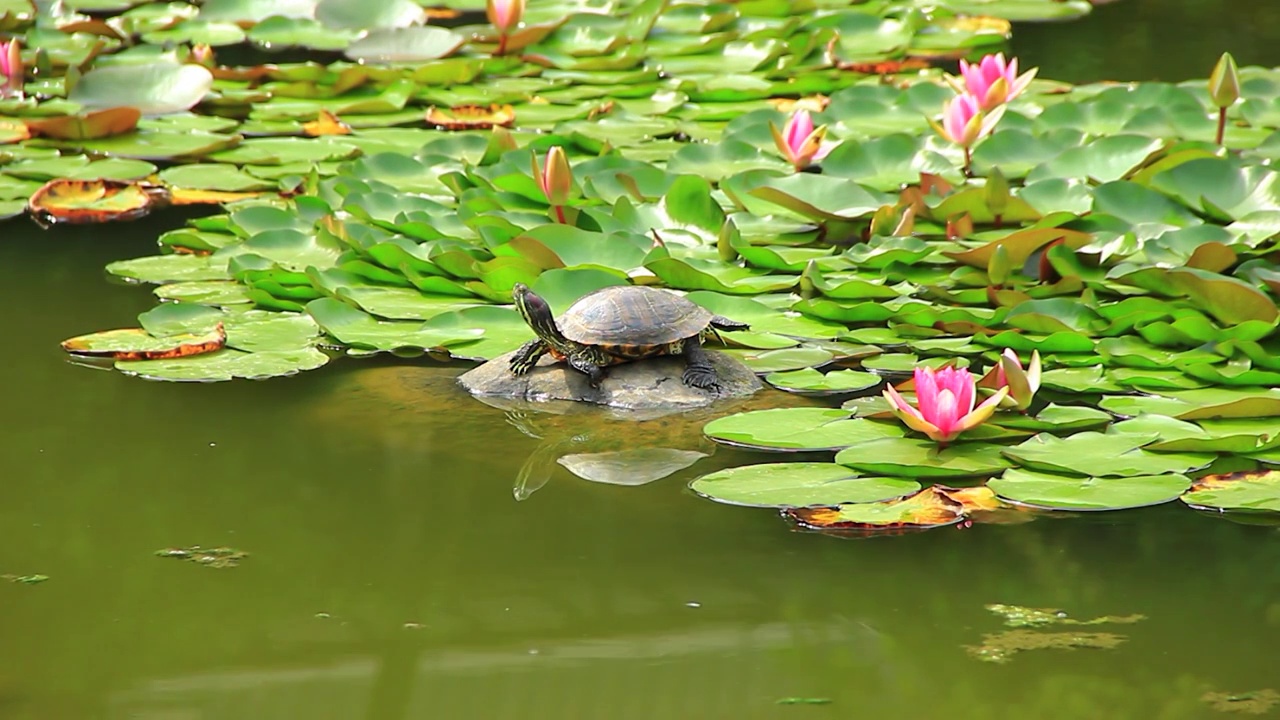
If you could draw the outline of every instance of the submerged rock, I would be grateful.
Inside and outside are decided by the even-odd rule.
[[[703,407],[719,400],[749,397],[763,386],[753,372],[738,360],[719,352],[707,350],[722,387],[717,394],[687,386],[681,381],[686,363],[678,356],[657,357],[610,367],[599,389],[593,389],[588,385],[586,376],[545,356],[528,375],[514,376],[509,369],[510,353],[498,357],[460,376],[459,381],[473,395],[502,397],[533,401],[576,401],[627,409],[678,409]]]

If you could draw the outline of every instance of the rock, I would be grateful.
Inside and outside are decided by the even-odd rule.
[[[500,356],[460,376],[459,381],[472,395],[501,397],[533,401],[576,401],[632,410],[659,409],[687,409],[705,407],[719,400],[746,398],[761,389],[762,384],[753,372],[738,360],[713,350],[707,351],[719,377],[721,388],[717,394],[684,385],[681,379],[685,368],[684,360],[677,356],[650,358],[611,367],[599,390],[588,385],[586,376],[544,356],[531,373],[517,377],[509,371],[509,359],[515,352]]]

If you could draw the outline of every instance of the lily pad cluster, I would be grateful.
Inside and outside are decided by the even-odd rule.
[[[1221,458],[1249,459],[1265,468],[1280,460],[1280,395],[1273,389],[1215,389],[1163,395],[1102,395],[1097,406],[1047,404],[1035,415],[998,414],[959,442],[944,446],[916,436],[894,420],[882,399],[860,398],[842,408],[783,408],[736,414],[710,422],[704,429],[710,439],[733,446],[778,452],[836,452],[833,462],[781,462],[742,466],[705,475],[690,483],[696,493],[725,504],[780,508],[784,516],[804,528],[858,534],[935,527],[967,522],[1009,522],[1014,516],[1047,511],[1102,511],[1146,507],[1178,499],[1194,509],[1269,518],[1280,512],[1280,471],[1266,469],[1223,474],[1202,474]],[[1156,413],[1173,411],[1180,403],[1185,411],[1175,416]],[[940,483],[967,485],[960,490]]]
[[[503,34],[486,21],[479,2],[431,10],[409,0],[212,0],[198,4],[141,2],[0,2],[0,39],[16,42],[17,76],[7,68],[0,117],[0,217],[19,213],[42,182],[60,178],[129,181],[156,176],[167,187],[190,191],[268,191],[315,170],[329,176],[343,159],[389,151],[411,156],[441,130],[513,125],[524,143],[536,132],[581,133],[586,153],[597,154],[616,137],[628,146],[663,138],[656,151],[670,155],[675,137],[702,139],[717,136],[725,121],[774,98],[835,91],[859,76],[927,66],[932,59],[960,56],[1007,41],[1010,19],[1057,19],[1082,15],[1091,7],[1082,0],[1003,0],[995,3],[952,0],[923,7],[913,0],[883,0],[851,6],[835,2],[684,3],[667,0],[532,3],[521,26]],[[280,51],[313,59],[285,63]],[[196,171],[171,168],[196,163]]]

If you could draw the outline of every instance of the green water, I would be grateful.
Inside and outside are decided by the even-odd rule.
[[[0,276],[9,304],[0,321],[9,368],[0,380],[8,419],[0,436],[0,574],[50,576],[42,585],[0,584],[0,718],[376,719],[424,718],[637,720],[819,718],[1222,718],[1199,699],[1208,690],[1238,692],[1276,687],[1275,647],[1280,631],[1280,534],[1170,507],[1018,525],[988,525],[873,540],[842,540],[792,532],[770,512],[725,508],[689,496],[683,485],[698,474],[765,458],[699,443],[697,417],[631,426],[585,419],[537,418],[542,443],[507,423],[502,412],[465,397],[452,383],[460,368],[415,361],[347,361],[292,379],[200,385],[150,383],[68,364],[56,343],[74,334],[123,325],[154,304],[147,288],[113,285],[100,270],[108,261],[149,253],[157,235],[180,221],[169,217],[135,224],[40,232],[19,218],[1,226]],[[1028,651],[1002,665],[977,661],[964,648],[1006,628],[982,607],[990,602],[1061,608],[1077,618],[1142,613],[1142,623],[1059,629],[1126,635],[1116,650]],[[669,478],[637,488],[586,482],[552,461],[561,453],[656,446],[714,453]],[[1210,3],[1124,1],[1084,23],[1035,29],[1073,59],[1085,28],[1108,29],[1116,43],[1142,30],[1103,22],[1157,6],[1206,22],[1259,28],[1271,1],[1255,3],[1253,21],[1191,12]],[[237,547],[251,554],[238,568],[212,569],[153,554],[164,547],[196,545]],[[1169,59],[1170,80],[1194,73],[1222,49],[1210,27],[1199,45]],[[1246,38],[1240,61],[1278,63],[1275,48]],[[1139,76],[1079,66],[1075,79]],[[826,698],[829,705],[778,705],[782,698]],[[522,502],[512,494],[523,467],[530,476]],[[581,444],[566,439],[586,429],[595,434]],[[1060,57],[1049,72],[1066,78]]]

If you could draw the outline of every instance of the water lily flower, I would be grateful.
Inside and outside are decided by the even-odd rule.
[[[1004,106],[999,106],[989,113],[983,111],[977,98],[969,93],[963,92],[944,105],[941,123],[930,119],[930,123],[939,135],[963,148],[965,155],[964,169],[967,173],[971,164],[971,155],[972,147],[977,141],[990,133],[1003,115]]]
[[[1208,88],[1211,101],[1218,109],[1218,120],[1216,136],[1216,141],[1219,146],[1223,144],[1227,118],[1227,110],[1240,99],[1241,93],[1237,67],[1233,56],[1229,53],[1223,53],[1215,67],[1209,79]]]
[[[1011,100],[1021,94],[1035,77],[1038,69],[1034,68],[1020,76],[1018,74],[1018,60],[1014,58],[1006,61],[1002,52],[984,57],[977,63],[970,64],[964,60],[960,60],[961,82],[952,82],[958,91],[970,93],[978,102],[980,109],[988,111]]]
[[[0,43],[0,75],[4,79],[0,85],[0,98],[11,97],[18,97],[22,96],[25,79],[25,71],[20,54],[21,48],[18,39],[13,39],[6,43]]]
[[[799,172],[810,165],[816,160],[820,160],[828,154],[832,148],[823,144],[826,132],[826,126],[815,127],[809,111],[804,109],[798,109],[791,116],[781,131],[770,121],[770,128],[777,147],[785,159]]]
[[[939,370],[928,368],[915,368],[914,376],[917,407],[913,407],[890,385],[885,386],[884,397],[889,402],[891,411],[909,427],[923,433],[933,440],[944,445],[962,433],[975,427],[989,419],[1008,393],[1008,388],[1002,388],[975,407],[976,385],[973,375],[967,370],[946,367]]]
[[[525,0],[486,0],[486,16],[499,33],[499,44],[496,54],[500,55],[505,54],[508,37],[511,31],[519,25],[525,9]]]
[[[1037,350],[1033,352],[1029,365],[1025,370],[1015,351],[1006,347],[995,369],[995,387],[1007,389],[1007,397],[1001,401],[1001,406],[1023,411],[1027,410],[1041,384],[1041,359]]]
[[[540,169],[536,153],[533,157],[533,174],[548,202],[554,208],[559,222],[566,223],[563,207],[567,202],[572,189],[572,173],[562,146],[553,146],[548,150],[544,164]]]

